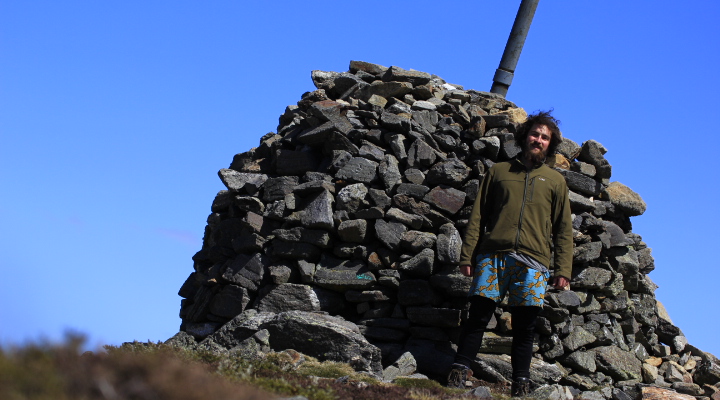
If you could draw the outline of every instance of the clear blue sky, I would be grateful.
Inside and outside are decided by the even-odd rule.
[[[0,1],[0,301],[0,345],[44,338],[58,341],[66,330],[88,334],[90,345],[167,339],[179,330],[179,288],[192,270],[191,256],[198,251],[213,197],[224,187],[215,173],[229,166],[233,155],[258,145],[261,136],[276,129],[279,115],[306,91],[312,91],[311,70],[346,71],[351,59],[429,72],[468,89],[488,90],[520,1],[511,1],[215,2],[161,1]],[[719,109],[720,3],[713,1],[542,1],[539,6],[507,98],[529,111],[554,108],[565,136],[579,143],[593,138],[607,147],[614,179],[637,191],[649,205],[646,214],[633,218],[634,229],[652,249],[657,268],[649,275],[660,287],[655,293],[693,345],[720,356],[717,286],[720,274],[717,256],[719,233],[716,117]]]

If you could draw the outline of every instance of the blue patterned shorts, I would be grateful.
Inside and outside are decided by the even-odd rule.
[[[508,306],[542,306],[548,280],[550,276],[549,272],[543,272],[530,268],[525,264],[512,258],[506,253],[491,253],[489,254],[479,254],[476,259],[478,262],[474,269],[472,284],[468,296],[479,295],[500,302],[507,293],[508,295]]]

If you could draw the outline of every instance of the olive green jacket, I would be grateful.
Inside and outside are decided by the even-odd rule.
[[[529,255],[545,266],[554,269],[556,275],[571,278],[573,245],[572,234],[572,222],[567,185],[562,175],[544,164],[529,170],[524,165],[518,158],[510,161],[495,164],[485,175],[475,202],[466,231],[461,252],[460,265],[474,265],[475,255],[479,253],[508,252],[513,251]],[[554,245],[554,262],[551,266],[551,245]]]

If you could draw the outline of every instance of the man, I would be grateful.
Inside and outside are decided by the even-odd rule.
[[[470,309],[468,318],[463,324],[455,360],[448,379],[448,386],[461,387],[472,372],[469,368],[481,345],[484,332],[498,303],[507,295],[511,313],[513,338],[511,354],[512,374],[511,396],[523,396],[530,392],[530,370],[535,323],[542,306],[551,266],[555,269],[551,284],[559,289],[569,289],[572,264],[572,224],[567,185],[562,175],[545,164],[547,154],[554,154],[562,139],[556,120],[548,111],[531,115],[519,128],[515,138],[522,148],[521,154],[512,160],[495,164],[486,174],[479,190],[465,234],[459,266],[462,274],[473,278],[469,294]]]

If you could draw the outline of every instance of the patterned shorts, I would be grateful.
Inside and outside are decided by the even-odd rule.
[[[508,295],[508,306],[542,306],[548,280],[550,276],[549,272],[543,272],[530,268],[525,264],[512,258],[506,253],[491,253],[489,254],[479,254],[476,259],[478,262],[474,269],[472,284],[468,296],[479,295],[500,302],[507,293]]]

